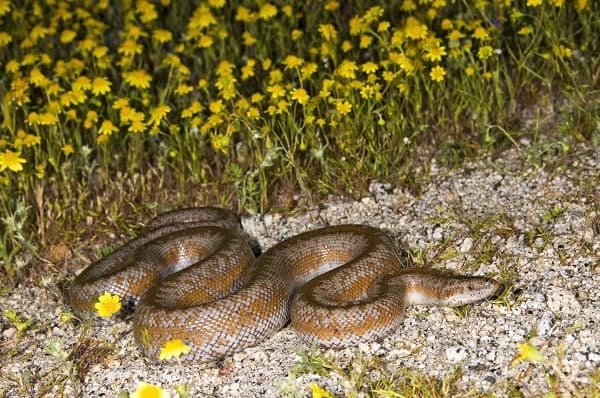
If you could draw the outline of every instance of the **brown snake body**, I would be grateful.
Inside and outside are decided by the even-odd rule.
[[[156,360],[161,346],[168,340],[179,338],[192,348],[184,359],[202,361],[218,359],[258,343],[278,330],[291,318],[292,325],[305,340],[329,347],[341,347],[378,339],[390,333],[402,320],[405,307],[412,304],[463,305],[485,299],[499,290],[501,283],[484,277],[453,276],[425,268],[402,268],[400,257],[391,238],[381,230],[363,225],[344,225],[327,227],[303,233],[277,244],[255,259],[235,215],[227,210],[212,208],[195,208],[166,213],[154,219],[140,236],[85,269],[68,288],[68,299],[76,314],[82,317],[94,316],[94,303],[105,290],[137,304],[133,322],[134,337],[145,355]]]

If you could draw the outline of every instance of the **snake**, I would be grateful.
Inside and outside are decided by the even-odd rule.
[[[380,340],[399,327],[407,306],[423,304],[449,306],[460,306],[477,302],[495,295],[503,285],[494,279],[482,276],[455,275],[428,267],[406,267],[396,243],[384,230],[366,225],[348,224],[328,226],[301,233],[278,243],[256,257],[237,215],[230,210],[214,207],[196,207],[175,210],[161,214],[149,222],[139,235],[87,267],[73,281],[66,291],[67,299],[74,313],[82,319],[100,319],[93,308],[98,297],[106,292],[119,296],[125,304],[121,311],[134,309],[132,327],[134,340],[144,355],[153,360],[158,360],[161,348],[169,341],[179,339],[191,349],[181,360],[203,362],[218,360],[261,342],[289,323],[306,343],[332,348],[352,347],[360,343]]]

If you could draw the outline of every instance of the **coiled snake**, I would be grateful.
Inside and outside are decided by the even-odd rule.
[[[81,317],[94,317],[94,301],[106,291],[137,304],[133,321],[133,331],[136,342],[147,358],[157,359],[160,348],[168,340],[179,338],[192,348],[185,360],[206,361],[218,359],[258,343],[278,330],[290,319],[293,327],[307,341],[330,347],[342,347],[381,338],[396,328],[402,320],[405,307],[414,304],[430,304],[456,306],[483,300],[499,290],[501,283],[484,277],[452,276],[426,268],[402,268],[400,257],[391,238],[381,230],[363,225],[343,225],[327,227],[303,233],[275,245],[256,259],[235,214],[223,209],[207,207],[179,210],[158,215],[141,235],[88,267],[74,280],[66,294],[75,313]]]

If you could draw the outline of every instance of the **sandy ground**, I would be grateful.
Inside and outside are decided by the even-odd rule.
[[[318,354],[332,358],[338,369],[321,376],[311,372],[291,375],[300,358],[298,353],[310,351],[288,326],[262,343],[217,363],[184,365],[173,363],[153,364],[142,358],[132,342],[130,320],[108,325],[86,326],[60,318],[68,310],[59,291],[65,275],[42,277],[38,284],[20,286],[0,296],[1,311],[13,310],[32,325],[20,334],[6,316],[0,318],[0,397],[110,397],[135,390],[139,380],[160,385],[174,397],[177,385],[186,384],[191,397],[247,397],[308,396],[313,382],[340,396],[364,395],[379,380],[397,376],[406,370],[433,378],[445,378],[459,368],[456,396],[485,393],[505,395],[510,391],[519,391],[525,396],[537,396],[553,389],[567,396],[577,389],[584,392],[600,366],[600,268],[600,192],[599,185],[600,155],[590,148],[579,148],[573,156],[547,169],[538,168],[525,153],[513,149],[499,157],[470,163],[455,171],[431,165],[430,175],[418,195],[402,189],[389,190],[373,185],[373,195],[356,201],[333,198],[314,209],[287,215],[271,214],[243,219],[244,228],[265,248],[297,233],[328,224],[362,223],[386,229],[422,265],[468,273],[493,276],[508,283],[504,300],[486,301],[459,312],[440,307],[410,307],[400,328],[385,340],[342,350],[321,350]],[[529,341],[545,356],[547,364],[511,363],[517,353],[517,344]],[[69,268],[82,269],[95,259],[75,250],[67,260]],[[547,384],[548,375],[559,376],[555,388]],[[122,243],[126,237],[118,235],[110,244]]]

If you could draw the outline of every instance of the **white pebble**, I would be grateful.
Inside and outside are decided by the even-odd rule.
[[[435,226],[432,233],[432,239],[436,241],[440,241],[443,240],[444,236],[442,227],[440,226]]]
[[[5,330],[2,333],[3,338],[8,340],[14,337],[17,331],[17,329],[15,328],[9,328]]]
[[[469,237],[466,237],[461,244],[459,249],[461,253],[465,253],[469,252],[472,249],[473,245],[473,239]]]
[[[445,351],[447,360],[453,363],[456,363],[461,362],[465,360],[468,354],[468,353],[464,346],[459,345],[455,345],[455,346],[448,347]]]
[[[572,316],[579,314],[581,310],[581,304],[577,300],[572,292],[562,288],[553,287],[546,295],[548,306],[555,314],[565,316],[565,317]]]

